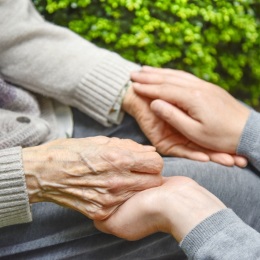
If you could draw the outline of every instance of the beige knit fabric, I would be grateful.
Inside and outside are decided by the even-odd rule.
[[[113,123],[119,123],[122,116],[119,106],[115,106],[122,90],[129,80],[131,71],[139,70],[139,66],[123,59],[119,55],[97,47],[83,39],[67,29],[45,22],[35,9],[29,0],[14,1],[10,0],[0,0],[0,76],[7,81],[43,96],[56,99],[62,103],[76,107],[104,125],[109,126]],[[0,155],[0,165],[4,179],[0,183],[0,191],[5,199],[11,193],[4,187],[13,187],[14,175],[17,182],[17,193],[23,192],[23,196],[18,196],[21,200],[21,214],[16,214],[17,210],[12,205],[16,203],[18,199],[11,196],[9,201],[0,200],[0,220],[2,226],[30,221],[28,199],[22,175],[23,175],[22,164],[18,162],[20,157],[20,148],[5,148]],[[26,119],[14,114],[7,113],[2,108],[0,112],[5,120],[10,117],[10,122],[4,121],[15,133],[20,127],[29,132],[33,129],[42,130],[42,134],[48,139],[48,123],[42,119],[31,115]],[[119,107],[117,120],[110,120],[110,114],[114,107]],[[31,133],[29,138],[24,138],[24,145],[35,145],[32,141],[43,137],[32,138]],[[12,146],[18,144],[14,135],[7,137]],[[7,142],[3,142],[3,147],[10,147]],[[12,193],[16,194],[16,188],[12,188]],[[12,164],[14,157],[16,164]],[[14,218],[11,222],[7,220]]]
[[[22,164],[21,151],[21,147],[12,148],[3,150],[0,150],[0,209],[0,227],[11,225],[18,223],[23,223],[30,222],[32,218],[28,198]]]

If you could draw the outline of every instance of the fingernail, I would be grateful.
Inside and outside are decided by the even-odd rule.
[[[247,167],[248,163],[248,161],[246,161],[241,164],[241,168],[243,168]]]
[[[248,160],[246,158],[240,157],[241,158],[237,158],[236,161],[236,165],[242,168],[243,168],[247,167],[248,163]]]
[[[151,102],[150,106],[153,111],[155,114],[159,115],[162,110],[164,109],[164,105],[162,101],[161,103],[161,100],[155,100]]]

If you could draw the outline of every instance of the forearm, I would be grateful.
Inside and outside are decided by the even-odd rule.
[[[0,56],[1,74],[5,79],[31,90],[57,99],[66,104],[74,106],[86,113],[105,125],[109,125],[109,115],[116,100],[123,87],[129,79],[130,75],[130,71],[137,70],[138,66],[123,59],[118,55],[97,47],[68,30],[51,24],[44,21],[28,0],[12,1],[3,1],[0,2],[0,29],[1,33],[0,52]]]
[[[253,110],[252,110],[246,124],[241,137],[240,140],[237,150],[237,154],[244,156],[248,159],[251,164],[259,170],[260,170],[260,136],[259,132],[260,128],[260,114]]]
[[[13,148],[0,150],[0,190],[1,194],[0,199],[0,227],[16,224],[30,222],[32,219],[29,202],[28,195],[26,189],[25,179],[22,165],[21,150],[20,146]]]
[[[260,234],[248,226],[229,209],[220,211],[206,219],[193,229],[183,240],[180,244],[181,247],[187,255],[189,259],[198,259],[202,260],[205,259],[226,260],[232,259],[236,260],[241,259],[257,259],[260,255],[260,249],[259,245],[260,241]]]

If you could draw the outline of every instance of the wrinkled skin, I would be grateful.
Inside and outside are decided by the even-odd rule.
[[[219,211],[227,207],[216,197],[204,188],[191,179],[186,177],[177,176],[173,177],[165,178],[162,186],[149,189],[136,194],[123,204],[111,217],[104,221],[95,221],[95,226],[100,230],[104,232],[109,233],[128,240],[136,240],[160,231],[172,234],[175,239],[179,242],[196,226],[206,218]]]
[[[163,162],[161,158],[155,151],[154,147],[141,145],[129,140],[121,140],[117,138],[109,138],[100,136],[80,139],[60,139],[40,146],[27,148],[23,149],[23,161],[26,180],[30,201],[32,203],[44,201],[53,202],[71,208],[80,212],[92,219],[106,219],[125,201],[138,192],[145,189],[161,185],[162,179],[160,173],[163,166]]]
[[[187,158],[200,161],[213,161],[228,166],[236,165],[242,167],[246,166],[248,160],[235,154],[235,147],[238,141],[238,135],[241,135],[242,130],[249,113],[247,108],[239,103],[235,99],[222,89],[209,83],[199,79],[189,73],[164,69],[158,69],[145,67],[139,72],[132,73],[132,80],[140,84],[134,83],[134,91],[131,87],[127,93],[123,105],[124,109],[136,119],[142,130],[160,154]],[[200,131],[196,131],[198,127],[180,120],[172,111],[172,107],[179,110],[181,114],[186,116],[186,109],[189,116],[194,114],[192,110],[196,110],[204,118],[203,125],[211,125],[211,129],[200,126]],[[236,143],[231,149],[227,149],[231,142],[222,147],[223,140],[228,140],[232,135]],[[233,129],[237,129],[236,133],[224,131],[222,133],[223,128],[229,128],[233,123]],[[162,108],[163,99],[172,103]],[[181,102],[175,101],[176,97],[183,98]],[[215,131],[219,138],[213,138]],[[209,131],[211,135],[209,140],[208,136]],[[233,110],[227,113],[228,109]],[[180,94],[176,96],[178,90]]]

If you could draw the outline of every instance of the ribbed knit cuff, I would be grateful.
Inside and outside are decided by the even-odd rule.
[[[21,147],[15,147],[8,149],[0,150],[0,227],[2,227],[16,224],[25,223],[32,221],[32,216],[31,214],[29,200],[26,188],[25,178],[23,170],[21,154]]]
[[[104,57],[102,62],[89,73],[83,77],[76,90],[74,94],[74,106],[78,108],[92,117],[102,124],[106,126],[110,126],[114,122],[110,122],[110,113],[114,112],[115,105],[122,90],[130,79],[130,72],[140,70],[140,66],[133,63],[125,60],[118,55],[114,54],[109,54]],[[118,110],[121,115],[118,115],[118,122],[114,123],[119,123],[122,118],[122,114],[121,107],[119,107]]]
[[[198,250],[202,248],[204,244],[208,242],[214,235],[233,224],[241,221],[231,209],[224,209],[214,214],[207,218],[199,224],[181,241],[180,246],[185,253],[188,257],[188,259],[194,259],[194,256]]]
[[[240,155],[244,156],[249,159],[249,160],[253,165],[259,169],[260,169],[260,152],[259,154],[260,148],[260,113],[255,112],[257,111],[252,110],[245,126],[237,149],[237,154]]]

